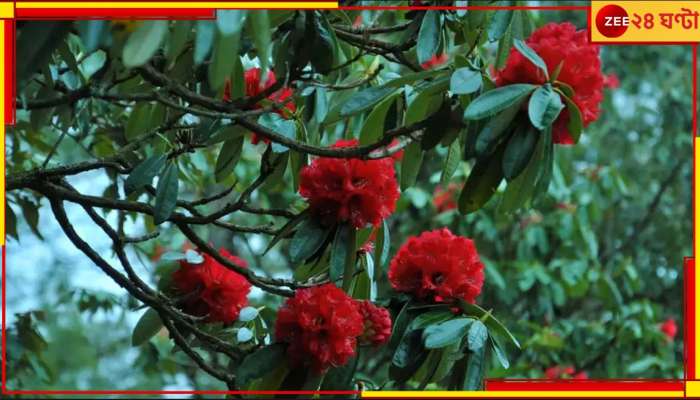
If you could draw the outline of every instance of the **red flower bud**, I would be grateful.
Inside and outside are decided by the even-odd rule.
[[[364,319],[364,331],[359,338],[361,344],[379,346],[387,342],[391,336],[392,326],[391,318],[389,312],[385,308],[379,307],[367,300],[358,303],[360,311]]]

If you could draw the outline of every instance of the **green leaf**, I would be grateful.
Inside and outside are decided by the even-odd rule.
[[[215,26],[213,21],[197,21],[195,32],[196,34],[194,48],[194,63],[197,65],[201,64],[210,52],[214,41],[215,33]]]
[[[469,328],[474,322],[475,320],[471,318],[456,318],[441,323],[428,326],[423,332],[423,339],[425,348],[430,349],[442,348],[459,341],[466,335]]]
[[[41,23],[27,24],[17,27],[16,63],[15,70],[17,74],[17,81],[23,82],[34,73],[39,71],[44,67],[56,48],[63,40],[73,27],[73,21],[45,21]]]
[[[540,130],[542,130],[551,125],[556,119],[564,106],[558,93],[552,90],[550,86],[543,86],[536,89],[530,98],[528,109],[528,115],[533,125]]]
[[[325,19],[325,15],[322,13],[313,13],[314,34],[313,37],[313,47],[315,51],[312,53],[310,61],[314,69],[319,72],[324,73],[328,72],[334,65],[335,59],[336,58],[335,53],[336,47],[334,42],[334,38]]]
[[[510,25],[513,18],[513,10],[503,9],[498,9],[494,14],[488,26],[487,31],[488,38],[491,42],[499,40],[504,37]],[[512,5],[512,1],[503,1],[498,5],[503,6],[508,6]]]
[[[389,110],[400,93],[401,92],[394,92],[378,103],[372,110],[365,121],[360,132],[360,145],[366,145],[371,144],[376,142],[383,136],[386,117]]]
[[[282,239],[288,236],[294,229],[298,225],[302,222],[309,218],[309,213],[308,209],[307,209],[288,221],[280,230],[278,234],[269,242],[266,248],[263,253],[263,256]]]
[[[347,239],[345,253],[345,257],[343,275],[342,287],[345,292],[349,292],[353,279],[356,268],[357,241],[356,237],[357,231],[354,227],[350,226],[347,231]]]
[[[298,228],[289,245],[290,261],[293,264],[297,264],[307,259],[316,253],[324,243],[329,233],[329,231],[323,227],[313,218],[309,218],[304,220]]]
[[[383,268],[389,257],[390,245],[391,245],[389,228],[386,220],[382,220],[382,225],[377,231],[375,242],[374,259],[374,264],[379,271]]]
[[[401,177],[400,185],[402,191],[414,185],[422,163],[423,157],[423,151],[419,142],[411,142],[406,148],[401,165]]]
[[[455,317],[454,313],[449,310],[443,309],[428,311],[418,315],[413,320],[409,326],[408,330],[420,330],[432,325],[436,325],[447,321]]]
[[[261,69],[263,74],[265,74],[268,68],[269,58],[269,46],[271,42],[271,32],[269,19],[267,10],[256,10],[250,12],[247,16],[252,28],[252,35],[260,64]]]
[[[126,194],[128,195],[141,188],[151,183],[153,179],[162,169],[167,159],[167,155],[163,154],[159,155],[155,155],[145,159],[140,163],[134,167],[132,171],[125,181],[124,188]]]
[[[22,211],[22,215],[32,231],[39,239],[43,240],[43,236],[38,228],[39,222],[39,206],[28,200],[21,198],[18,201],[18,202]]]
[[[384,99],[397,89],[393,87],[384,85],[382,86],[378,86],[367,88],[356,93],[347,101],[343,105],[340,110],[340,117],[348,117],[367,110]]]
[[[296,139],[296,123],[292,120],[287,120],[275,113],[267,113],[260,116],[257,122],[261,125],[282,135],[290,139]],[[281,153],[289,150],[286,146],[272,141],[271,145],[272,151],[276,153]]]
[[[542,166],[535,188],[535,193],[543,193],[547,191],[552,174],[553,168],[553,152],[552,131],[551,126],[545,129],[542,134],[543,151],[542,162]]]
[[[150,60],[160,47],[168,31],[168,21],[162,20],[149,20],[141,22],[138,27],[129,37],[123,49],[122,55],[124,66],[131,68],[143,65]]]
[[[132,139],[147,132],[149,125],[149,121],[152,110],[152,106],[147,103],[137,103],[131,112],[125,128],[125,135],[127,139]]]
[[[6,230],[7,234],[17,240],[19,239],[17,229],[17,218],[12,208],[6,200],[5,205],[5,214],[7,219],[6,224]]]
[[[473,70],[467,67],[465,68],[459,68],[454,71],[451,77],[450,84],[450,91],[457,95],[470,94],[475,92],[482,88],[482,79],[481,72]]]
[[[426,357],[428,352],[424,351],[422,344],[421,346],[422,339],[420,331],[406,331],[401,340],[392,358],[392,365],[402,369],[410,370],[408,377],[411,376]]]
[[[232,139],[225,141],[218,155],[215,168],[215,178],[216,182],[222,182],[233,173],[235,167],[241,155],[245,137],[241,135]]]
[[[464,118],[468,120],[478,120],[495,114],[511,106],[530,94],[537,86],[529,84],[514,84],[497,88],[484,93],[471,102],[465,111]]]
[[[231,76],[238,56],[239,36],[237,35],[224,36],[219,33],[215,41],[213,56],[208,68],[208,75],[210,87],[217,91],[223,87],[226,79]]]
[[[510,28],[499,41],[496,56],[496,60],[494,66],[495,70],[499,70],[504,67],[510,53],[510,51],[513,45],[513,34]]]
[[[346,364],[338,367],[333,367],[326,373],[320,388],[323,391],[333,391],[354,390],[355,386],[353,380],[358,364],[358,357],[356,356],[350,359]],[[335,397],[344,397],[338,395]]]
[[[422,64],[429,60],[432,57],[436,55],[439,48],[442,28],[441,21],[441,15],[439,11],[435,10],[428,10],[424,16],[418,33],[417,46],[417,53],[418,63]]]
[[[497,359],[504,369],[508,369],[510,365],[508,358],[500,343],[496,337],[489,335],[489,339],[492,349],[496,355]]]
[[[502,148],[487,159],[477,161],[472,170],[461,192],[458,203],[460,213],[467,214],[475,211],[481,208],[494,194],[503,178],[502,165],[503,152]]]
[[[173,28],[169,38],[169,43],[166,52],[166,56],[168,65],[171,65],[177,58],[184,49],[191,31],[192,29],[192,22],[187,20],[179,20],[173,22]]]
[[[154,214],[154,223],[157,225],[168,219],[176,207],[176,203],[178,198],[178,188],[179,184],[178,173],[178,168],[176,162],[169,162],[162,173],[160,174],[156,191]]]
[[[567,125],[567,129],[574,143],[578,143],[581,134],[583,130],[583,120],[581,112],[577,105],[567,96],[563,95],[562,97],[566,105],[566,110],[569,116],[569,120]]]
[[[448,184],[449,181],[454,174],[458,167],[461,160],[461,145],[459,140],[454,140],[448,149],[448,153],[444,164],[440,179],[440,184],[444,186]]]
[[[472,391],[481,389],[484,375],[486,347],[482,346],[479,350],[470,354],[467,365],[467,371],[464,382],[463,390]]]
[[[482,157],[493,152],[493,151],[504,137],[510,132],[511,123],[520,109],[521,101],[519,101],[492,118],[486,123],[481,131],[480,131],[475,144],[475,148],[477,156]]]
[[[62,58],[66,63],[71,71],[77,76],[82,78],[82,75],[75,57],[70,49],[67,41],[62,41],[59,45],[57,49]]]
[[[216,11],[216,26],[221,34],[227,36],[238,34],[244,25],[248,12],[247,10],[225,10],[221,9]]]
[[[343,224],[337,227],[331,250],[331,256],[329,266],[329,277],[331,282],[340,287],[339,282],[343,274],[347,257],[348,248],[347,244],[350,236],[350,230],[354,230],[354,228],[347,224]]]
[[[468,347],[470,351],[475,352],[481,349],[484,345],[488,336],[488,331],[485,325],[479,320],[475,320],[471,325],[468,332],[467,339]]]
[[[236,369],[236,383],[241,386],[245,386],[252,381],[262,377],[269,372],[277,368],[280,363],[284,361],[286,349],[286,344],[275,343],[261,348],[253,353],[247,355]]]
[[[414,123],[424,120],[440,109],[443,103],[444,97],[442,93],[438,94],[433,94],[426,90],[418,94],[409,105],[405,114],[404,125],[408,126]]]
[[[543,59],[531,48],[521,39],[514,39],[514,45],[517,50],[531,62],[542,71],[544,75],[546,80],[549,80],[549,76],[547,66]]]
[[[407,301],[403,306],[394,320],[391,337],[387,346],[391,351],[395,351],[398,345],[411,322],[411,316],[409,312],[410,301]]]
[[[520,344],[512,334],[501,322],[488,312],[479,306],[474,304],[459,300],[459,306],[463,311],[467,315],[481,320],[485,316],[487,316],[483,322],[492,334],[497,334],[508,339],[518,348],[520,348]]]
[[[517,172],[517,177],[509,182],[507,186],[500,205],[500,211],[504,212],[513,211],[523,206],[532,198],[536,188],[536,182],[542,168],[542,154],[544,147],[544,142],[537,143],[538,138],[536,133],[532,127],[522,127],[519,131],[531,132],[527,135],[534,135],[532,142],[532,147],[528,148],[529,144],[526,144],[518,150],[523,153],[518,156],[525,159],[526,166],[522,172]],[[504,158],[504,168],[506,168],[506,162]]]
[[[532,158],[535,151],[539,136],[538,132],[532,127],[528,125],[519,124],[515,130],[506,147],[503,160],[503,169],[505,178],[510,181],[518,177],[528,164]],[[530,183],[534,184],[534,181]]]
[[[163,328],[163,324],[158,313],[153,308],[148,308],[138,321],[132,333],[132,346],[138,346],[146,342]]]

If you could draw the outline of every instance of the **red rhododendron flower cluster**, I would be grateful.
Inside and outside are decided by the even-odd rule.
[[[669,341],[673,340],[677,334],[678,328],[674,319],[670,318],[665,321],[665,322],[661,324],[659,328],[662,333],[666,336]]]
[[[583,119],[583,125],[587,126],[598,118],[600,113],[599,106],[603,99],[604,76],[601,70],[601,63],[599,55],[599,46],[589,43],[586,30],[577,30],[573,24],[566,22],[562,23],[550,23],[534,31],[526,42],[545,62],[550,75],[561,65],[560,73],[556,79],[571,86],[574,92],[572,100],[580,109]],[[495,78],[498,86],[520,83],[542,84],[546,82],[545,74],[516,49],[512,48],[503,71],[496,71]],[[568,110],[564,108],[553,125],[553,142],[560,144],[573,144],[573,140],[567,129],[569,118]]]
[[[245,90],[246,96],[250,97],[257,96],[264,91],[276,83],[276,78],[274,72],[269,70],[267,74],[267,78],[264,83],[261,80],[261,68],[252,68],[244,72]],[[279,104],[285,103],[293,94],[292,88],[284,87],[269,95],[267,99]],[[231,81],[227,79],[224,90],[224,101],[231,101]],[[292,112],[296,112],[296,106],[293,102],[289,101],[283,107]],[[253,144],[257,144],[260,140],[254,132],[251,140]],[[284,116],[283,110],[276,110],[279,115]],[[262,108],[262,105],[258,104],[254,108]],[[267,143],[269,143],[269,139],[262,139]]]
[[[455,209],[457,208],[457,204],[455,198],[458,192],[461,188],[461,186],[455,183],[450,183],[446,189],[444,189],[439,185],[435,188],[433,198],[433,204],[439,213],[440,213]]]
[[[448,60],[448,55],[444,53],[439,55],[434,55],[428,60],[421,64],[421,66],[424,70],[428,70],[439,66],[445,64]]]
[[[388,276],[392,286],[396,291],[411,293],[418,299],[439,302],[449,302],[460,299],[473,303],[481,291],[484,278],[483,267],[474,244],[470,239],[452,234],[447,228],[426,232],[416,237],[411,237],[400,249],[390,263]]]
[[[367,344],[375,346],[379,346],[384,344],[390,339],[392,328],[392,323],[390,315],[387,309],[375,305],[367,300],[365,300],[358,303],[360,312],[364,319],[364,331],[359,339],[361,344]]]
[[[180,268],[173,273],[172,277],[175,288],[182,293],[186,299],[184,303],[184,310],[190,314],[197,316],[207,316],[207,322],[215,322],[232,323],[238,318],[240,310],[248,304],[247,297],[251,287],[250,283],[241,275],[225,267],[208,254],[200,253],[203,260],[200,264],[191,264],[184,260],[180,262]],[[220,254],[235,264],[241,267],[247,267],[247,262],[235,256],[224,249],[220,249]]]
[[[343,365],[354,355],[359,338],[373,344],[380,344],[386,341],[387,330],[391,332],[391,321],[386,310],[366,302],[359,303],[333,284],[324,285],[297,290],[295,296],[286,300],[278,313],[275,329],[276,340],[288,344],[287,353],[293,365],[307,365],[317,372],[323,372],[330,367]]]
[[[584,371],[576,372],[573,366],[564,367],[558,365],[548,368],[543,372],[546,378],[551,380],[556,379],[566,378],[579,379],[588,379],[588,374]]]
[[[319,157],[315,159],[300,171],[300,194],[308,200],[312,210],[320,219],[323,224],[330,225],[337,223],[348,222],[357,228],[362,228],[370,224],[376,226],[394,211],[399,194],[394,168],[393,160],[388,158],[368,160]],[[340,140],[331,147],[336,148],[357,146],[358,140]]]

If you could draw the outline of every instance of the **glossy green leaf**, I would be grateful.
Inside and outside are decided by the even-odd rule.
[[[504,177],[509,181],[511,181],[520,175],[532,158],[540,135],[534,128],[527,125],[520,124],[515,130],[506,147],[503,159],[503,165]]]
[[[514,44],[515,48],[524,56],[537,67],[541,70],[544,75],[546,80],[549,80],[549,75],[546,63],[544,61],[540,56],[521,39],[515,39]]]
[[[269,56],[269,48],[271,41],[271,32],[269,19],[267,10],[256,10],[248,12],[248,20],[252,28],[252,35],[261,69],[262,69],[263,73],[268,70]]]
[[[253,353],[247,355],[236,369],[236,382],[238,385],[245,386],[251,381],[262,377],[267,373],[277,368],[280,362],[284,362],[286,349],[286,344],[275,343],[261,348]]]
[[[568,113],[569,119],[567,125],[567,129],[574,143],[578,143],[581,134],[583,130],[583,118],[580,110],[576,104],[570,98],[566,96],[562,96],[563,100],[566,105],[566,112]]]
[[[163,328],[163,324],[156,310],[148,308],[146,312],[140,317],[132,333],[132,346],[138,346],[146,342]]]
[[[537,86],[529,84],[514,84],[497,88],[484,93],[471,102],[465,111],[464,118],[468,120],[478,120],[495,114],[515,104],[530,94]]]
[[[487,159],[478,161],[473,168],[461,192],[458,202],[459,211],[463,214],[467,214],[475,211],[481,208],[494,194],[503,178],[502,165],[503,150],[498,150]]]
[[[231,76],[238,56],[239,36],[235,35],[225,36],[220,34],[216,36],[212,58],[208,68],[208,75],[210,87],[215,90],[219,90],[224,86],[225,80]]]
[[[523,162],[524,158],[526,165],[519,173],[513,166],[513,172],[517,177],[513,179],[509,182],[503,195],[499,210],[503,212],[513,211],[527,204],[528,200],[532,198],[535,192],[537,179],[542,169],[542,157],[544,146],[543,142],[538,143],[537,133],[527,128],[518,130],[524,132],[531,131],[527,134],[534,136],[532,140],[532,146],[525,144],[518,150],[523,153],[519,154],[520,160],[517,162]],[[506,162],[504,157],[504,169],[506,166]]]
[[[307,259],[316,253],[324,243],[329,233],[327,229],[323,227],[314,219],[310,218],[303,221],[299,226],[295,234],[292,238],[289,247],[290,263],[297,264]]]
[[[225,141],[221,148],[216,161],[215,170],[215,178],[216,182],[222,182],[228,177],[233,174],[234,169],[241,155],[245,137],[241,135]]]
[[[172,29],[169,38],[168,46],[165,52],[168,64],[172,64],[182,52],[185,48],[187,41],[192,30],[192,22],[187,20],[179,20],[173,22]]]
[[[450,90],[452,93],[460,95],[473,93],[482,88],[482,79],[481,72],[473,70],[470,68],[466,67],[456,69],[453,73],[450,80]]]
[[[347,245],[350,235],[350,230],[355,229],[347,224],[342,224],[337,228],[331,249],[331,256],[329,266],[329,277],[331,282],[336,284],[336,286],[342,286],[341,280],[347,259],[348,245]]]
[[[366,145],[371,144],[376,142],[383,136],[386,117],[389,110],[394,103],[400,92],[396,92],[389,95],[378,103],[372,110],[365,121],[360,132],[360,145]]]
[[[418,63],[422,64],[429,60],[432,57],[436,55],[440,44],[441,30],[442,28],[440,11],[436,10],[428,10],[423,18],[420,29],[418,33],[417,46],[416,45],[417,51]]]
[[[510,363],[506,354],[497,338],[493,336],[489,335],[489,341],[492,349],[496,355],[499,362],[504,369],[508,369],[510,367]]]
[[[401,165],[401,177],[400,186],[402,191],[414,185],[422,164],[423,156],[423,151],[419,142],[411,142],[405,149]]]
[[[510,26],[513,16],[513,10],[503,9],[495,11],[490,21],[487,29],[487,33],[489,41],[497,41],[504,37]],[[501,1],[498,6],[512,6],[512,1]]]
[[[550,86],[543,86],[536,89],[530,98],[528,106],[528,115],[532,124],[540,130],[542,130],[551,125],[556,119],[564,106],[558,93],[552,90]]]
[[[519,101],[504,110],[489,120],[480,131],[475,144],[475,148],[477,156],[482,157],[491,153],[504,138],[505,138],[512,128],[512,123],[520,108],[522,101]]]
[[[153,57],[161,45],[168,32],[168,21],[164,20],[148,20],[141,23],[136,30],[131,34],[123,48],[122,57],[124,66],[131,68],[143,65]]]
[[[350,99],[343,104],[340,110],[340,117],[348,117],[367,110],[374,106],[395,91],[396,88],[389,86],[375,86],[359,91],[350,97]]]
[[[410,324],[408,329],[413,330],[420,330],[432,325],[437,325],[447,321],[455,317],[454,313],[449,310],[443,309],[436,309],[438,310],[428,311],[420,314],[413,319]]]
[[[461,159],[461,145],[459,140],[455,140],[448,149],[448,153],[446,157],[440,179],[440,184],[444,186],[447,185],[459,166]]]
[[[429,349],[441,348],[449,345],[461,340],[467,333],[469,328],[475,320],[470,318],[456,318],[444,322],[428,326],[423,332],[423,336],[424,346]]]
[[[486,347],[482,346],[479,350],[470,354],[468,359],[466,377],[465,375],[463,390],[471,391],[480,390],[482,387],[485,368],[485,363]]]
[[[485,325],[479,320],[474,320],[469,329],[467,336],[468,349],[473,352],[480,350],[485,344],[488,337],[488,331]]]
[[[459,301],[459,305],[465,314],[466,315],[471,316],[477,319],[481,319],[488,314],[486,318],[483,322],[491,333],[500,335],[501,337],[509,339],[516,347],[520,348],[520,345],[518,341],[512,334],[501,322],[488,312],[479,306],[474,304],[463,301]]]
[[[298,225],[309,218],[309,213],[308,209],[307,209],[288,221],[280,230],[278,234],[269,242],[266,248],[263,252],[263,256],[264,255],[281,240],[285,238],[291,234],[296,227]]]
[[[126,194],[128,195],[137,190],[151,183],[153,179],[163,168],[167,159],[167,155],[163,154],[155,155],[147,158],[135,166],[125,181],[124,188]]]
[[[161,174],[160,174],[156,190],[155,206],[154,211],[154,223],[157,225],[168,219],[176,207],[176,203],[178,198],[178,189],[179,185],[178,170],[177,164],[174,162],[167,163],[167,165]]]

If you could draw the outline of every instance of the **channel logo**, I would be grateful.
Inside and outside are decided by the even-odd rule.
[[[601,8],[597,14],[595,20],[596,26],[599,32],[606,37],[611,38],[615,38],[623,35],[626,31],[630,22],[629,17],[625,9],[620,6],[612,4],[610,4]]]

